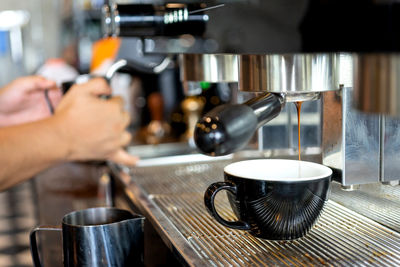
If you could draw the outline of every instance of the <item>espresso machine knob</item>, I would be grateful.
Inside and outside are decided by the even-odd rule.
[[[194,140],[197,147],[202,153],[213,156],[219,156],[229,154],[243,148],[250,140],[257,129],[258,128],[274,118],[281,112],[285,102],[282,95],[270,93],[266,93],[261,96],[252,99],[243,104],[227,104],[219,106],[210,111],[197,122],[194,132]]]

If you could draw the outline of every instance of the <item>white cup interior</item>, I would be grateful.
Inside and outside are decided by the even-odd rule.
[[[258,159],[254,160],[248,160],[236,162],[228,165],[224,168],[224,172],[233,176],[251,179],[273,181],[296,181],[300,180],[304,181],[321,179],[332,175],[332,170],[329,168],[323,165],[311,162],[294,160],[276,159]]]

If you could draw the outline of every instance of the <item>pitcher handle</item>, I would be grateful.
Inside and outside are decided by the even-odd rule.
[[[59,226],[41,226],[34,228],[30,233],[30,246],[31,254],[34,266],[37,267],[41,267],[42,265],[40,261],[38,248],[37,244],[36,233],[39,231],[62,231],[62,228]]]
[[[241,221],[228,221],[222,218],[218,213],[215,208],[214,202],[216,194],[221,190],[226,190],[230,192],[235,195],[237,194],[237,190],[236,186],[232,183],[226,182],[218,182],[210,185],[207,189],[204,196],[204,201],[205,205],[209,212],[218,222],[227,227],[240,230],[250,230],[251,226],[247,222]]]

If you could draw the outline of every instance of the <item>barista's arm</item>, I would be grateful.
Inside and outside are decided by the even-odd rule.
[[[54,116],[43,120],[11,127],[0,128],[0,191],[25,180],[56,163],[69,160],[101,160],[108,159],[123,164],[132,165],[136,162],[137,158],[127,154],[122,148],[130,142],[131,136],[125,129],[129,122],[129,115],[124,111],[121,99],[117,97],[107,100],[100,99],[97,95],[110,94],[110,89],[104,79],[95,79],[87,83],[74,86],[63,99],[57,108]]]
[[[57,135],[54,131],[55,122],[52,118],[35,122],[0,129],[0,190],[6,189],[29,178],[52,165],[64,161],[66,155],[65,146],[61,144]]]

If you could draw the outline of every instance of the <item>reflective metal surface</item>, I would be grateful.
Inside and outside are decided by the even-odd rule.
[[[143,227],[145,218],[139,215],[135,215],[128,211],[114,208],[92,208],[70,213],[64,216],[62,223],[64,262],[64,266],[133,266],[143,266],[143,248],[144,236]],[[41,266],[38,255],[36,243],[36,232],[40,230],[61,230],[60,228],[48,227],[40,227],[33,230],[31,234],[31,250],[35,266]]]
[[[120,173],[114,169],[125,185],[128,196],[139,209],[141,209],[157,228],[159,233],[167,243],[180,253],[189,266],[349,266],[398,266],[400,262],[398,251],[400,247],[400,234],[331,200],[329,200],[318,222],[304,238],[288,242],[282,241],[267,241],[255,238],[243,231],[229,229],[220,225],[207,213],[203,203],[203,195],[206,188],[210,183],[223,180],[223,168],[231,162],[240,159],[230,159],[196,162],[178,163],[180,159],[176,159],[175,163],[171,162],[167,165],[155,165],[132,168],[129,173]],[[226,197],[222,195],[216,202],[217,207],[222,216],[228,220],[235,220]],[[306,161],[314,158],[305,157]]]
[[[339,184],[333,183],[332,186],[332,192],[331,199],[340,204],[383,225],[395,231],[400,232],[400,214],[399,210],[400,206],[400,186],[384,185],[380,183],[364,184],[358,186],[357,190],[351,191],[342,190]]]
[[[150,145],[138,145],[128,146],[126,149],[128,153],[138,156],[143,163],[143,159],[149,159],[169,156],[186,154],[192,154],[196,152],[196,148],[192,145],[187,142],[180,142],[178,143],[165,143]]]
[[[388,54],[360,54],[355,58],[354,95],[354,106],[361,111],[386,114],[396,116],[400,116],[400,54]]]
[[[382,114],[381,118],[382,122],[381,126],[382,128],[381,143],[381,154],[382,156],[381,161],[382,161],[381,165],[382,169],[381,174],[381,181],[386,182],[400,179],[400,117],[390,117]]]
[[[194,81],[198,81],[213,82],[238,82],[238,68],[237,55],[227,54],[184,54],[180,56],[181,76],[181,80],[185,82]]]
[[[323,164],[331,167],[334,171],[333,179],[338,181],[345,185],[370,183],[379,181],[380,173],[380,119],[378,115],[370,116],[352,109],[351,100],[352,88],[344,88],[340,91],[330,92],[324,93],[323,102],[322,150],[323,158]]]
[[[264,55],[239,55],[239,88],[241,91],[258,92],[265,92],[284,93],[288,96],[287,101],[292,101],[313,100],[317,96],[313,93],[335,90],[339,90],[339,55],[334,53],[319,54],[286,54]]]

